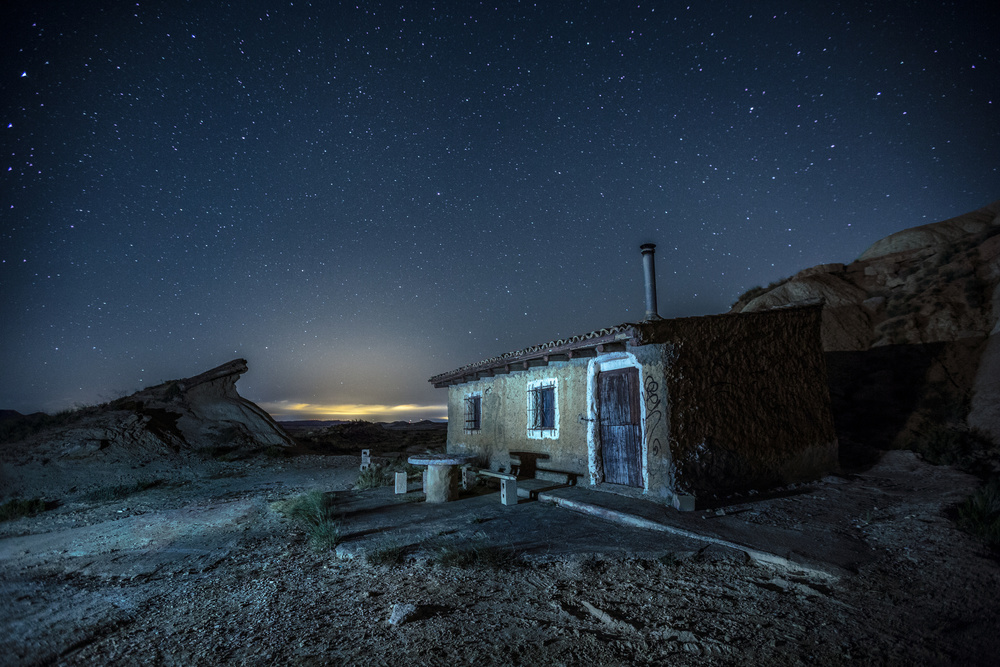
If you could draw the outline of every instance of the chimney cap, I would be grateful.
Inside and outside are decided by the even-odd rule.
[[[651,251],[655,249],[656,245],[653,243],[645,243],[641,245],[640,246],[640,250],[644,252]]]

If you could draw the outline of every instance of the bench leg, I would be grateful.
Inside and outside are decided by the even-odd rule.
[[[515,505],[518,503],[517,488],[517,484],[516,480],[503,479],[501,482],[501,503],[506,506]]]
[[[462,486],[463,490],[467,491],[475,485],[477,474],[472,468],[462,468]]]

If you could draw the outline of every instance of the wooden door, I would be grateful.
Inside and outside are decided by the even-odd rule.
[[[642,488],[641,426],[638,370],[633,367],[600,373],[598,377],[601,445],[605,482]]]

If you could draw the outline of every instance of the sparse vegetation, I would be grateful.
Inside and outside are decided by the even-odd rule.
[[[32,499],[13,499],[8,501],[0,506],[0,521],[4,521],[33,516],[46,510],[46,503],[40,498],[34,498]]]
[[[179,381],[172,381],[167,384],[164,394],[164,398],[167,400],[173,400],[177,398],[182,394],[182,390]]]
[[[63,410],[51,415],[46,413],[37,413],[0,421],[0,442],[18,442],[49,429],[58,428],[73,425],[86,417],[96,413],[105,406],[85,405],[79,405],[71,409]]]
[[[748,290],[739,296],[736,302],[731,305],[731,308],[741,303],[745,304],[779,286],[788,281],[788,278],[785,278],[769,283],[766,287],[762,286],[756,286]]]
[[[997,454],[996,447],[988,434],[979,429],[972,429],[962,426],[940,425],[934,427],[916,441],[914,449],[924,457],[927,461],[936,465],[952,465],[971,472],[978,472],[984,462]]]
[[[993,546],[1000,545],[1000,477],[994,477],[982,486],[962,503],[958,509],[958,522],[960,527],[967,532],[981,539],[987,544]]]
[[[342,540],[342,527],[340,522],[335,516],[332,496],[319,491],[312,492],[275,504],[275,509],[301,526],[306,532],[313,548],[317,551],[328,551],[334,549]]]
[[[386,463],[374,463],[360,473],[354,488],[360,490],[378,488],[393,484],[395,472],[406,472],[408,477],[420,473],[421,469],[417,466],[413,466],[404,460],[399,459]]]
[[[316,551],[321,552],[333,550],[342,540],[342,533],[341,524],[337,521],[333,519],[325,519],[312,526],[307,530],[311,544]]]
[[[674,552],[666,553],[657,560],[662,565],[669,568],[676,568],[682,565],[683,561]]]
[[[351,421],[326,427],[305,433],[293,433],[293,436],[303,451],[314,454],[356,454],[362,448],[369,448],[375,455],[382,452],[412,450],[416,448],[430,450],[443,447],[446,441],[447,427],[422,429],[388,428],[382,424],[363,421]]]
[[[88,501],[95,502],[104,502],[123,499],[135,494],[164,484],[166,480],[160,479],[138,481],[132,484],[120,485],[105,487],[89,492],[85,497]]]
[[[475,541],[469,544],[450,543],[439,548],[437,555],[433,562],[445,566],[479,569],[485,568],[494,569],[503,569],[518,566],[521,562],[521,555],[513,548],[482,543],[481,541]]]
[[[273,458],[290,458],[293,454],[290,448],[278,445],[272,445],[265,448],[263,452],[266,457]]]
[[[372,464],[360,472],[359,476],[354,488],[362,490],[383,487],[393,482],[386,465],[381,464]]]
[[[396,565],[402,561],[406,548],[393,540],[385,540],[377,545],[369,552],[365,556],[367,563],[371,565],[383,565],[387,566]]]

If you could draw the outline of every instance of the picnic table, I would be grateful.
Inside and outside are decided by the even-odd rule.
[[[408,457],[408,462],[413,465],[422,465],[427,466],[427,472],[425,488],[426,502],[433,503],[442,503],[454,500],[458,497],[459,471],[461,466],[471,463],[477,457],[467,454],[423,454]]]

